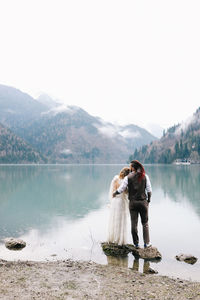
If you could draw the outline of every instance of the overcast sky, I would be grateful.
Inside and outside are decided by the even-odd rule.
[[[191,0],[187,1],[183,0],[140,0],[136,1],[116,0],[12,0],[0,0],[0,83],[12,86],[30,94],[35,97],[44,92],[68,104],[80,106],[91,114],[101,117],[105,120],[123,124],[130,123],[136,124],[147,128],[151,124],[158,124],[165,129],[184,120],[195,112],[200,105],[200,1]]]

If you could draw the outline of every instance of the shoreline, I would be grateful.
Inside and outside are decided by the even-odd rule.
[[[52,300],[57,299],[61,300],[70,299],[117,299],[137,299],[135,300],[156,299],[160,300],[169,299],[200,299],[200,282],[178,279],[180,278],[171,278],[167,276],[140,273],[129,268],[111,265],[103,265],[92,262],[84,261],[75,261],[69,259],[43,262],[27,261],[8,261],[0,260],[0,274],[1,278],[0,285],[0,298],[5,300],[16,299],[28,300],[33,299],[44,299]]]

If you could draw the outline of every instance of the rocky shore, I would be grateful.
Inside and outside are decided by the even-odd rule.
[[[25,300],[38,299],[46,300],[83,299],[99,299],[103,300],[112,299],[134,299],[138,300],[155,299],[168,299],[172,300],[181,299],[200,299],[200,282],[194,282],[178,279],[173,279],[168,277],[149,274],[148,275],[126,268],[109,265],[101,265],[91,262],[80,262],[69,260],[64,261],[44,262],[16,262],[0,261],[0,299],[8,300],[17,299]]]

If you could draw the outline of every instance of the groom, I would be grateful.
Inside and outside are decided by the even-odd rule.
[[[149,236],[148,215],[148,205],[151,199],[152,190],[150,181],[148,176],[145,172],[143,165],[137,160],[133,160],[130,164],[131,173],[125,177],[119,188],[113,193],[113,198],[118,194],[122,193],[128,187],[129,208],[130,212],[131,220],[131,230],[134,246],[139,249],[139,245],[138,228],[137,230],[138,222],[138,215],[140,214],[142,224],[143,228],[143,232],[144,248],[151,247]]]

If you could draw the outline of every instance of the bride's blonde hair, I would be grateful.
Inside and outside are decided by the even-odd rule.
[[[119,178],[122,179],[130,173],[130,168],[126,167],[125,167],[120,171],[119,176]]]

